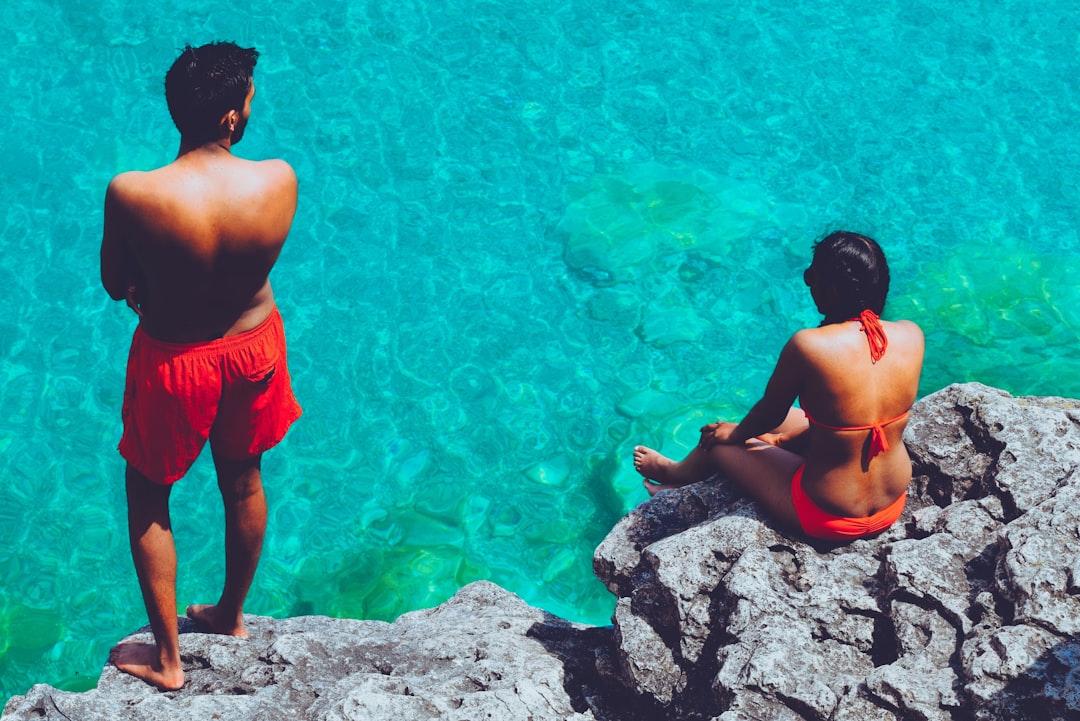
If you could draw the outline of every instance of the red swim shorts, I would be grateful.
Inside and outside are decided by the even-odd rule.
[[[118,449],[132,467],[157,484],[170,484],[180,479],[191,467],[208,439],[218,457],[239,461],[262,453],[279,443],[302,411],[292,391],[286,360],[285,336],[280,314],[276,307],[264,322],[248,332],[207,342],[188,344],[167,343],[152,338],[139,327],[135,331],[129,355],[122,413],[124,430]]]
[[[791,487],[792,499],[801,525],[805,533],[812,537],[827,540],[850,540],[879,533],[890,527],[901,515],[905,506],[907,494],[903,494],[890,505],[871,516],[859,518],[849,518],[833,515],[821,509],[804,491],[802,485],[803,465],[798,468],[793,477]]]

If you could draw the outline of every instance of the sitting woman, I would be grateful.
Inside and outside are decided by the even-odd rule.
[[[848,232],[835,232],[818,243],[803,278],[824,320],[819,327],[797,331],[784,346],[763,396],[739,424],[716,422],[702,427],[700,443],[679,463],[647,448],[635,447],[634,463],[650,494],[722,473],[760,503],[784,525],[820,539],[845,540],[881,533],[902,514],[912,473],[911,462],[901,438],[916,396],[924,355],[924,337],[918,326],[910,321],[880,321],[890,281],[882,249],[871,238]],[[799,398],[802,410],[791,407]]]

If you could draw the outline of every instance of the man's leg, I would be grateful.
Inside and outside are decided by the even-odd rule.
[[[110,659],[118,668],[162,689],[179,689],[184,682],[179,650],[175,588],[177,561],[169,514],[169,498],[172,486],[155,484],[129,465],[126,472],[126,484],[130,546],[145,605],[156,644],[121,643],[111,650]]]
[[[241,461],[223,459],[215,453],[214,460],[225,510],[225,534],[226,578],[221,598],[217,604],[194,605],[187,608],[187,615],[214,633],[244,637],[248,636],[243,621],[243,605],[254,576],[261,552],[267,520],[267,505],[261,479],[261,455]]]

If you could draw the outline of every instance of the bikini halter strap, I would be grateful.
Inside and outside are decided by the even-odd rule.
[[[884,356],[888,343],[885,333],[878,315],[869,308],[861,312],[859,316],[848,320],[859,321],[868,341],[872,361],[876,363]]]

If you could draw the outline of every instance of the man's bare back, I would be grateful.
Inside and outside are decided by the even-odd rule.
[[[123,173],[115,177],[107,190],[102,258],[102,282],[113,299],[123,299],[134,286],[133,300],[141,310],[143,327],[152,337],[169,342],[197,342],[237,334],[258,326],[271,312],[274,302],[268,277],[289,232],[297,203],[297,178],[289,165],[282,160],[251,161],[231,156],[227,145],[208,144],[185,151],[171,164],[152,171]]]

